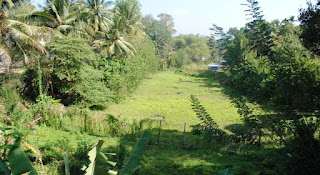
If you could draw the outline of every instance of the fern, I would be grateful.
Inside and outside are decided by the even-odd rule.
[[[200,124],[194,125],[192,126],[194,130],[192,130],[194,134],[201,135],[203,134],[204,138],[203,139],[207,142],[212,143],[210,142],[214,141],[219,144],[227,142],[229,138],[225,131],[219,129],[218,124],[214,121],[210,115],[206,110],[203,105],[201,105],[199,100],[193,95],[191,95],[190,100],[191,98],[192,107],[198,118],[202,121]]]
[[[210,115],[206,110],[203,105],[201,105],[199,100],[193,95],[191,95],[190,99],[192,104],[192,108],[196,114],[197,116],[202,122],[200,125],[201,125],[205,128],[203,129],[209,129],[218,128],[218,126],[216,122],[214,121]]]

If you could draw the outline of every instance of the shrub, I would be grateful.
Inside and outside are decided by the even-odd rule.
[[[83,107],[104,107],[113,101],[113,94],[103,81],[104,77],[103,73],[99,70],[96,67],[97,56],[85,40],[68,37],[64,37],[60,38],[56,37],[48,46],[53,57],[52,85],[54,89],[54,97],[61,99],[61,102],[66,105],[77,104]]]

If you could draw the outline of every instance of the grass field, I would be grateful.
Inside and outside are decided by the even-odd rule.
[[[239,174],[249,174],[255,171],[252,165],[244,156],[238,155],[225,155],[228,153],[218,152],[214,149],[192,149],[194,148],[185,149],[182,147],[184,123],[187,124],[186,144],[193,145],[197,144],[197,138],[190,133],[191,126],[200,122],[191,108],[190,95],[193,94],[198,98],[221,128],[228,132],[230,132],[225,128],[234,124],[241,123],[237,110],[231,103],[231,101],[225,93],[225,89],[217,82],[213,79],[209,80],[200,76],[196,73],[191,75],[168,71],[152,75],[142,83],[135,93],[129,98],[119,104],[112,105],[104,112],[119,116],[128,120],[139,120],[147,118],[152,119],[158,116],[164,116],[162,123],[162,128],[159,145],[157,141],[157,129],[153,132],[156,138],[153,144],[149,146],[145,157],[137,173],[138,174],[198,174],[214,174],[223,169],[228,168],[232,168]]]
[[[119,104],[114,104],[104,111],[96,112],[96,116],[105,116],[105,114],[111,114],[127,121],[139,121],[143,119],[151,119],[153,122],[153,135],[144,158],[136,174],[148,175],[157,174],[171,175],[203,174],[216,174],[220,170],[231,168],[238,174],[255,174],[256,170],[253,164],[248,160],[246,156],[236,153],[231,154],[226,151],[222,151],[213,147],[209,149],[199,146],[201,141],[200,136],[195,136],[190,133],[192,124],[193,125],[201,122],[192,110],[190,99],[191,93],[197,97],[221,128],[230,133],[227,128],[241,122],[237,109],[231,104],[231,101],[227,94],[228,90],[222,86],[212,78],[209,79],[202,75],[207,72],[186,74],[179,72],[167,71],[152,75],[145,79],[133,95]],[[124,139],[75,133],[70,131],[60,131],[45,126],[41,126],[36,129],[37,134],[28,136],[27,140],[31,144],[43,149],[43,151],[48,151],[44,148],[55,148],[55,144],[57,149],[50,149],[47,155],[60,156],[60,152],[64,150],[75,150],[80,141],[85,137],[89,145],[101,138],[106,141],[103,148],[109,152],[116,152],[118,143]],[[50,170],[56,165],[48,165],[39,173],[42,174],[57,174]],[[129,153],[135,142],[126,140],[124,143]],[[161,123],[161,132],[159,137],[159,116],[164,117]],[[184,140],[184,125],[186,122],[186,134]],[[209,73],[211,78],[215,76]]]
[[[112,114],[120,116],[127,119],[134,119],[138,120],[146,118],[152,119],[157,116],[164,116],[164,120],[163,129],[174,129],[182,132],[185,121],[188,126],[198,123],[199,121],[192,110],[190,99],[190,95],[193,94],[198,98],[218,124],[223,128],[226,126],[240,122],[237,110],[230,102],[229,97],[224,94],[222,86],[215,82],[210,82],[203,78],[181,74],[179,74],[168,71],[169,72],[164,72],[151,76],[143,82],[135,93],[128,99],[119,104],[110,106],[106,112]],[[187,127],[188,132],[191,127]]]

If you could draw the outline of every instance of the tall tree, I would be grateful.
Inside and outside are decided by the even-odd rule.
[[[214,37],[218,38],[216,42],[216,46],[218,49],[218,55],[219,57],[223,57],[224,53],[225,53],[227,45],[232,42],[233,36],[230,32],[225,33],[223,28],[215,24],[213,24],[211,28],[208,29],[211,31],[211,38]]]
[[[141,23],[141,16],[140,9],[138,1],[134,0],[117,0],[116,4],[114,9],[113,24],[110,29],[101,39],[94,41],[94,46],[99,49],[103,52],[107,51],[110,57],[117,56],[123,56],[128,54],[130,55],[134,55],[135,50],[133,46],[127,41],[125,37],[127,37],[133,34],[144,35],[144,32],[140,29],[142,28]]]
[[[172,16],[168,14],[162,13],[157,16],[160,18],[160,22],[164,24],[170,32],[171,34],[172,35],[176,33],[176,30],[174,28],[174,20]]]
[[[301,36],[304,46],[313,51],[315,54],[320,55],[320,32],[319,34],[320,28],[320,1],[318,0],[318,4],[314,5],[310,2],[308,2],[308,8],[306,9],[300,9],[300,13],[299,20],[301,24],[300,24],[302,31]]]
[[[173,34],[175,33],[173,21],[173,19],[170,15],[166,14],[161,14],[159,15],[160,19],[158,20],[154,19],[151,15],[148,15],[144,17],[142,21],[145,27],[145,31],[148,36],[152,39],[155,45],[157,50],[157,54],[161,56],[163,59],[167,59],[174,48],[173,38]]]
[[[263,13],[260,9],[260,8],[259,4],[257,0],[247,0],[248,4],[241,4],[248,7],[248,8],[249,9],[245,10],[247,16],[250,16],[249,20],[251,20],[250,22],[246,24],[246,25],[248,29],[246,33],[250,41],[251,49],[256,49],[258,53],[257,54],[258,57],[264,56],[272,54],[272,48],[274,45],[271,34],[272,34],[272,31],[270,26],[268,22],[267,22],[263,19],[264,15],[261,14]]]
[[[84,4],[83,12],[83,16],[87,23],[88,24],[92,27],[94,32],[98,32],[99,31],[103,32],[107,32],[111,29],[110,28],[113,23],[112,18],[113,14],[111,10],[107,8],[115,3],[113,1],[97,0],[86,0]]]
[[[207,44],[209,48],[210,52],[210,59],[216,61],[219,57],[217,45],[216,41],[214,36],[211,36],[208,41]]]

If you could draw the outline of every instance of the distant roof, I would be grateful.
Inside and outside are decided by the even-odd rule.
[[[209,64],[208,67],[216,67],[220,65],[214,64]]]

